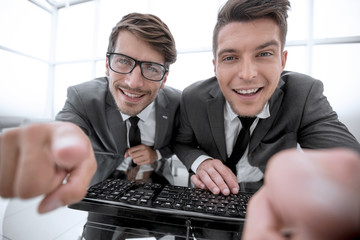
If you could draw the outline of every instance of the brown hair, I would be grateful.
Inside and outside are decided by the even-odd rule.
[[[177,57],[177,54],[175,45],[175,41],[168,27],[161,19],[154,15],[148,14],[135,13],[131,13],[124,16],[118,24],[113,28],[109,38],[108,52],[113,52],[115,49],[116,42],[118,35],[121,30],[125,30],[129,31],[136,36],[151,45],[153,48],[164,56],[166,68],[169,68],[169,65],[175,62]]]
[[[217,22],[214,29],[213,34],[213,52],[215,59],[218,45],[217,41],[219,33],[222,27],[232,22],[241,22],[255,20],[253,19],[268,18],[273,19],[278,25],[280,29],[282,48],[283,49],[285,45],[287,30],[287,19],[288,15],[287,12],[290,7],[290,2],[287,0],[228,0],[226,4],[221,9],[218,14]]]

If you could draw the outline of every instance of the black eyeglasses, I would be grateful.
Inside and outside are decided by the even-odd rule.
[[[168,70],[165,66],[158,63],[147,61],[140,61],[126,55],[118,53],[113,53],[107,52],[106,55],[109,61],[109,65],[111,70],[117,73],[124,74],[131,73],[136,66],[139,65],[141,70],[142,76],[147,79],[153,81],[161,81],[164,77]]]

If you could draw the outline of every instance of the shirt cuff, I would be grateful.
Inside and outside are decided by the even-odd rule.
[[[213,159],[213,158],[206,155],[202,155],[198,157],[191,166],[191,170],[195,173],[196,173],[198,166],[204,161],[208,159]]]

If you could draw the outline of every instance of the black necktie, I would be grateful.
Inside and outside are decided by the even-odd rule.
[[[129,139],[130,147],[136,146],[141,144],[141,137],[140,130],[138,126],[138,124],[139,118],[136,116],[132,117],[130,117],[129,120],[131,124],[130,130],[129,133]],[[132,160],[132,167],[135,167],[136,165]]]
[[[236,169],[236,165],[244,153],[249,143],[250,139],[250,128],[255,118],[239,117],[240,120],[242,124],[242,128],[238,136],[231,155],[230,158],[227,159],[226,164],[233,172],[235,175],[237,174]]]

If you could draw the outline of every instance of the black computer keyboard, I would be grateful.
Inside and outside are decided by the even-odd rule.
[[[231,194],[227,196],[221,194],[216,195],[207,190],[200,189],[181,186],[165,185],[154,183],[137,183],[133,181],[118,179],[108,179],[100,183],[89,188],[87,194],[84,199],[80,202],[68,207],[108,215],[118,215],[124,212],[136,213],[140,216],[148,216],[154,214],[163,217],[190,219],[202,221],[231,222],[237,224],[245,220],[246,210],[248,201],[252,195],[252,193],[239,192],[238,194]]]

